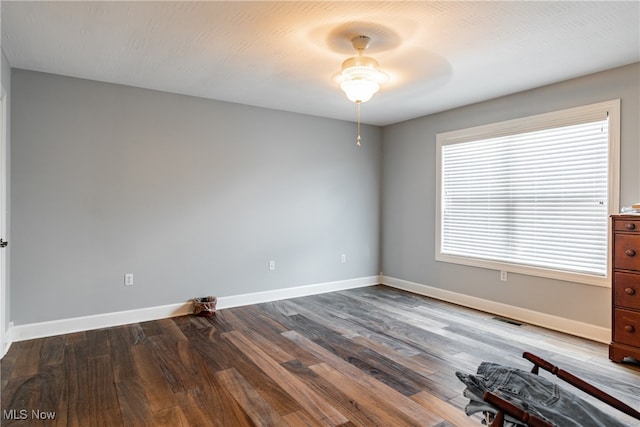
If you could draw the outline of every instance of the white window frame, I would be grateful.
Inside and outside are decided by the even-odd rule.
[[[570,125],[597,119],[607,112],[609,116],[609,163],[608,196],[609,215],[619,212],[620,114],[620,99],[593,104],[521,118],[464,129],[440,133],[436,137],[436,165],[435,260],[440,261],[509,272],[605,287],[611,287],[611,237],[609,232],[607,240],[607,273],[605,277],[597,275],[570,272],[503,262],[499,262],[441,253],[442,227],[442,147],[448,144],[465,142]]]

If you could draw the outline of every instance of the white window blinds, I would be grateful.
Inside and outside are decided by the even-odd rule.
[[[440,220],[439,255],[482,260],[605,277],[608,270],[608,218],[609,214],[610,168],[609,120],[606,112],[597,118],[574,120],[575,124],[543,128],[537,125],[533,131],[517,132],[501,130],[495,133],[500,136],[478,139],[464,137],[440,143]]]

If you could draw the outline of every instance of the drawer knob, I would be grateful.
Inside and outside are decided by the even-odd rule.
[[[633,249],[626,249],[625,252],[626,255],[630,257],[632,257],[636,255],[636,251]]]
[[[625,325],[624,328],[625,331],[629,333],[633,333],[635,330],[634,326],[630,325]]]
[[[626,294],[630,295],[634,295],[636,293],[635,289],[629,287],[624,290]]]
[[[624,225],[627,230],[634,230],[636,227],[635,223],[625,223],[625,225]]]

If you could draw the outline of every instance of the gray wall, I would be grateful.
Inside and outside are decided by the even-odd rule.
[[[454,130],[614,99],[621,98],[621,207],[640,200],[640,124],[640,64],[624,67],[461,108],[389,126],[383,129],[383,204],[382,269],[385,275],[405,280],[605,327],[610,327],[610,289],[509,273],[509,282],[500,282],[498,272],[435,261],[435,151],[437,133]]]
[[[375,275],[379,272],[380,246],[381,128],[363,126],[363,148],[356,148],[354,123],[352,123],[15,69],[12,76],[12,246],[11,295],[12,317],[15,325],[182,302],[194,297],[212,294],[221,297]],[[134,287],[123,287],[124,273],[134,273]],[[276,260],[276,271],[268,271],[268,260]],[[347,253],[347,264],[340,263],[341,253]]]
[[[503,283],[495,271],[434,262],[435,138],[436,133],[618,98],[622,98],[621,149],[621,206],[640,200],[640,86],[640,64],[633,65],[385,127],[364,126],[365,145],[359,150],[353,145],[355,124],[345,122],[14,69],[12,77],[11,228],[11,321],[21,324],[175,303],[204,294],[227,296],[374,275],[381,269],[385,275],[605,327],[610,325],[610,289],[513,274]],[[135,273],[135,286],[123,287],[123,274]],[[277,271],[268,272],[269,259],[277,260]],[[339,263],[340,253],[347,253],[348,263]]]

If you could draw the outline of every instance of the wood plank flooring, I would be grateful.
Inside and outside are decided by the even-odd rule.
[[[188,316],[14,343],[1,363],[2,425],[123,426],[459,426],[480,425],[480,418],[464,415],[463,384],[455,377],[455,371],[474,372],[481,361],[490,361],[528,369],[532,366],[520,356],[527,350],[583,378],[633,406],[640,407],[640,364],[618,364],[608,361],[607,346],[529,325],[518,326],[496,320],[490,315],[382,286],[370,287],[222,310],[212,318]],[[599,406],[632,426],[635,421],[596,402]],[[540,373],[555,381],[561,381],[545,373]]]

